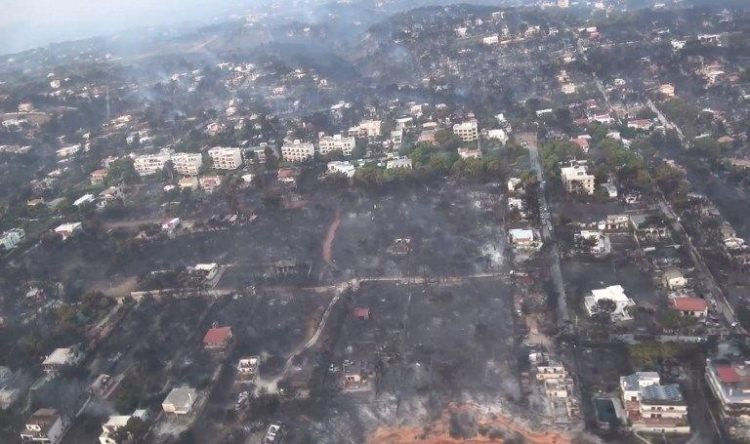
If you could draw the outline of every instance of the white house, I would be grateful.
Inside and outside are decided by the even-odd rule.
[[[58,149],[56,152],[57,157],[62,158],[70,157],[71,156],[79,152],[81,148],[81,144],[77,144]]]
[[[83,230],[81,222],[73,222],[69,223],[62,224],[54,229],[54,232],[62,237],[63,240],[66,240]]]
[[[342,174],[350,178],[354,176],[356,169],[352,163],[348,161],[332,161],[327,164],[327,170],[329,174]]]
[[[584,298],[584,304],[589,316],[598,312],[598,303],[602,300],[609,300],[615,303],[615,308],[612,314],[612,318],[616,320],[628,320],[632,318],[627,309],[631,307],[635,306],[635,302],[625,294],[623,287],[619,285],[615,285],[600,289],[592,290],[592,294]]]
[[[111,415],[108,419],[102,426],[102,432],[99,437],[99,443],[102,444],[123,444],[116,440],[113,435],[119,430],[127,425],[131,418],[137,418],[144,419],[148,411],[144,410],[137,410],[131,415]]]
[[[487,138],[491,140],[497,140],[504,144],[507,143],[507,142],[509,138],[505,130],[501,129],[492,129],[487,131]]]
[[[671,290],[675,290],[683,288],[687,285],[687,280],[683,274],[678,268],[674,267],[670,267],[664,271],[663,281],[665,286]]]
[[[95,200],[95,198],[93,194],[85,194],[79,198],[74,201],[73,204],[74,206],[78,207],[91,203]]]
[[[51,354],[46,357],[42,364],[44,371],[48,373],[55,373],[66,367],[72,367],[80,363],[84,356],[77,346],[71,346],[73,347],[59,348],[55,349]]]
[[[497,34],[493,34],[482,38],[482,42],[486,45],[494,45],[499,43],[499,35]]]
[[[480,159],[482,156],[482,152],[478,149],[474,149],[466,147],[458,148],[458,154],[461,159]]]
[[[511,243],[515,248],[523,250],[529,249],[534,250],[540,248],[542,244],[536,231],[532,229],[526,229],[516,228],[508,231],[508,236]]]
[[[561,168],[561,178],[566,190],[570,193],[582,192],[589,195],[593,195],[595,190],[595,176],[588,173],[585,160],[579,162],[573,162],[568,166]]]
[[[186,415],[190,413],[197,399],[197,393],[195,389],[187,386],[173,388],[162,403],[162,409],[167,414],[182,415]]]

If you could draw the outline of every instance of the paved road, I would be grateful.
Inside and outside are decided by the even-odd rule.
[[[688,142],[682,130],[668,119],[666,117],[656,106],[650,98],[647,100],[647,104],[652,111],[656,114],[659,120],[665,128],[675,130],[679,138],[683,145],[688,146]]]
[[[558,296],[557,308],[558,312],[557,318],[560,325],[567,325],[569,322],[569,314],[567,306],[567,301],[563,278],[560,266],[560,257],[559,250],[554,238],[554,233],[549,206],[546,197],[546,191],[542,165],[539,157],[538,146],[534,143],[527,143],[525,147],[529,150],[532,167],[536,173],[540,185],[539,192],[540,219],[542,227],[542,236],[545,242],[551,244],[550,255],[550,269],[552,280]]]
[[[661,211],[665,214],[672,226],[673,230],[681,234],[687,241],[688,250],[694,263],[703,279],[702,280],[708,291],[706,295],[712,303],[714,309],[720,312],[730,325],[737,321],[733,308],[726,298],[723,291],[716,282],[711,272],[708,268],[702,256],[697,250],[691,238],[679,221],[678,217],[673,210],[670,205],[663,201],[659,203]]]
[[[667,218],[672,226],[673,230],[679,233],[687,240],[687,244],[691,257],[702,277],[708,291],[707,295],[713,303],[714,308],[720,312],[731,326],[737,320],[733,309],[727,300],[723,291],[717,284],[714,277],[706,265],[701,254],[697,250],[688,234],[685,230],[676,214],[662,193],[662,200],[659,204],[661,210]],[[670,128],[675,130],[681,142],[685,147],[689,146],[689,142],[684,135],[683,131],[666,117],[656,106],[653,101],[649,97],[647,104],[651,110],[655,113],[662,124],[666,128]],[[594,73],[592,74],[603,97],[611,110],[607,93]],[[581,44],[579,39],[578,45],[579,49],[583,54],[584,60],[586,57],[582,50]]]
[[[715,309],[720,312],[730,325],[737,321],[733,307],[728,301],[723,291],[716,282],[715,278],[706,264],[702,256],[698,251],[689,235],[684,228],[670,204],[664,199],[660,204],[660,208],[670,222],[673,229],[682,235],[687,240],[687,244],[691,257],[702,277],[708,291],[707,295],[712,302]],[[647,104],[666,128],[670,128],[676,131],[681,142],[685,147],[689,146],[689,142],[684,135],[683,131],[675,124],[668,119],[656,106],[651,99],[647,99]]]

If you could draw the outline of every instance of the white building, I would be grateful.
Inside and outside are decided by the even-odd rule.
[[[390,139],[393,144],[396,145],[400,145],[403,141],[403,129],[397,129],[390,132]]]
[[[214,168],[224,170],[236,170],[242,166],[242,158],[241,149],[237,147],[214,147],[209,150],[208,153],[212,160],[213,166]]]
[[[561,92],[567,95],[574,94],[576,91],[576,85],[572,83],[565,83],[561,85]]]
[[[601,231],[595,230],[583,230],[577,233],[575,237],[577,241],[584,241],[581,243],[590,243],[588,251],[591,254],[596,257],[602,257],[610,254],[612,250],[610,237]]]
[[[71,223],[66,223],[61,225],[54,229],[54,232],[62,237],[63,241],[73,236],[82,230],[82,222],[73,222]]]
[[[70,157],[71,156],[79,152],[81,148],[81,144],[77,144],[58,149],[56,152],[57,157],[62,158]]]
[[[195,389],[187,386],[183,386],[172,389],[162,403],[162,409],[167,414],[182,415],[186,415],[190,413],[197,399],[197,393]]]
[[[667,97],[674,97],[675,93],[675,89],[674,85],[670,84],[663,84],[659,86],[659,93]]]
[[[281,149],[283,159],[290,162],[302,162],[313,158],[315,153],[315,148],[313,144],[308,142],[302,142],[299,140],[295,140],[291,143],[285,143]]]
[[[504,144],[507,143],[507,142],[509,138],[505,130],[501,129],[492,129],[488,131],[487,132],[487,138],[491,140],[497,140]]]
[[[720,407],[720,411],[725,420],[739,421],[746,425],[750,424],[750,364],[744,360],[717,360],[707,359],[705,376],[709,386]]]
[[[480,159],[482,156],[482,152],[478,149],[474,149],[466,147],[457,149],[458,154],[461,159]]]
[[[353,177],[356,171],[355,166],[348,161],[332,161],[327,164],[327,170],[329,174],[342,174],[349,178]]]
[[[16,228],[3,232],[0,236],[0,245],[6,250],[12,250],[25,239],[25,231],[20,228]]]
[[[592,295],[584,297],[584,305],[589,315],[593,315],[599,311],[599,301],[606,300],[610,300],[615,304],[615,308],[611,315],[614,320],[628,320],[632,318],[628,312],[627,308],[635,306],[635,302],[625,294],[623,287],[619,285],[615,285],[600,289],[592,290]]]
[[[163,170],[165,165],[171,158],[171,152],[163,151],[157,154],[153,154],[137,156],[134,159],[134,170],[141,176],[145,176],[152,175]]]
[[[220,186],[222,181],[222,176],[210,175],[212,176],[203,176],[199,178],[199,185],[202,190],[207,193],[210,194],[217,190]]]
[[[561,168],[561,178],[567,192],[572,193],[576,193],[580,192],[589,195],[593,195],[595,190],[595,176],[588,173],[585,160],[580,162],[574,162],[569,166]]]
[[[85,194],[79,198],[74,201],[73,204],[74,206],[78,207],[91,203],[95,200],[95,198],[93,194]]]
[[[260,358],[257,356],[249,356],[251,357],[243,358],[239,359],[237,366],[237,372],[238,378],[245,380],[250,380],[255,378],[260,362]]]
[[[482,38],[482,42],[486,45],[495,45],[499,43],[499,35],[497,34],[493,34]]]
[[[57,444],[61,442],[69,424],[66,418],[60,415],[57,410],[48,408],[37,409],[27,421],[22,432],[20,433],[20,437],[23,442],[29,442],[45,444]]]
[[[203,162],[201,153],[174,153],[171,157],[174,169],[178,174],[186,176],[195,176],[199,174]]]
[[[381,131],[382,121],[378,120],[365,120],[360,122],[358,126],[350,128],[349,133],[350,136],[355,136],[373,138],[379,137],[381,135]]]
[[[66,367],[71,367],[77,365],[83,358],[83,354],[76,345],[71,347],[63,348],[57,348],[49,355],[45,359],[42,364],[44,371],[48,373],[55,373]]]
[[[262,164],[266,162],[266,149],[268,148],[271,153],[275,156],[277,156],[275,149],[271,147],[265,142],[257,146],[251,147],[246,150],[246,159],[254,157],[254,162]]]
[[[386,164],[386,169],[401,168],[412,169],[412,162],[410,158],[406,157],[397,157],[399,158],[389,159]]]
[[[666,287],[671,290],[677,290],[686,287],[688,282],[687,279],[679,269],[675,267],[670,267],[664,271],[663,281]]]
[[[462,141],[467,142],[476,141],[478,138],[478,124],[477,120],[473,119],[468,121],[456,124],[453,127],[453,131],[455,135],[462,139]]]
[[[119,430],[126,426],[132,417],[143,419],[145,418],[147,411],[145,410],[137,410],[131,415],[111,415],[108,419],[102,426],[102,432],[99,437],[99,443],[102,444],[123,444],[116,440],[113,435]]]
[[[325,155],[333,151],[341,151],[346,156],[350,156],[355,148],[356,140],[354,137],[345,137],[340,134],[328,136],[321,135],[319,139],[319,152],[321,155]]]
[[[538,233],[532,229],[515,228],[508,231],[509,242],[517,249],[522,250],[537,250],[542,247],[542,243],[539,239]]]
[[[622,401],[632,428],[637,432],[654,433],[690,434],[690,429],[687,406],[678,384],[668,384],[662,385],[658,373],[654,372],[638,372],[620,378]]]

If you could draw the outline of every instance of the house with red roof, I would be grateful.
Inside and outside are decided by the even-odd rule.
[[[697,297],[679,297],[672,299],[672,307],[686,317],[701,318],[705,318],[708,313],[708,305],[704,299]]]
[[[366,320],[370,319],[370,312],[369,308],[362,307],[358,307],[353,310],[353,314],[355,318],[362,320]]]
[[[225,326],[223,327],[215,327],[208,330],[203,339],[204,348],[212,350],[225,350],[232,338],[232,332],[231,327]]]
[[[726,360],[722,359],[707,359],[705,377],[720,409],[721,416],[726,420],[728,419],[732,422],[739,421],[746,424],[750,422],[750,362],[743,359]]]

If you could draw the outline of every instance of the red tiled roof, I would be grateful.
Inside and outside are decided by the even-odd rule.
[[[733,366],[727,365],[716,366],[716,372],[719,379],[722,383],[736,383],[740,382],[741,378]]]
[[[682,311],[689,311],[694,312],[707,310],[707,304],[705,300],[700,298],[694,297],[680,297],[672,300],[673,307],[677,310]]]
[[[581,150],[587,151],[589,148],[589,143],[587,139],[579,138],[575,138],[577,139],[572,139],[572,142],[578,146]]]
[[[355,317],[360,318],[368,318],[370,314],[370,312],[369,308],[360,307],[353,309],[353,313]]]
[[[208,330],[203,339],[203,343],[207,345],[225,344],[232,336],[231,327],[218,327],[216,328],[212,328]]]

